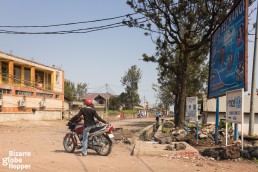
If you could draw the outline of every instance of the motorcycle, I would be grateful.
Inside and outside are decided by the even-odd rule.
[[[110,124],[105,124],[101,126],[98,124],[96,128],[94,128],[89,132],[88,145],[88,149],[91,149],[96,151],[98,155],[105,156],[109,155],[110,154],[112,149],[112,145],[114,141],[114,135],[112,134],[113,128]],[[63,140],[63,145],[66,152],[73,153],[76,149],[80,149],[83,147],[82,144],[83,136],[84,124],[80,123],[81,119],[83,118],[79,118],[76,122],[72,123],[73,122],[69,122],[65,125],[70,129],[70,132],[66,134]]]

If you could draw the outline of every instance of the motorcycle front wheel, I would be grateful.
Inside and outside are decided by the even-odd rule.
[[[66,152],[73,153],[76,147],[75,146],[73,143],[71,135],[66,135],[63,140],[63,145]]]
[[[98,155],[105,156],[106,156],[110,154],[112,149],[112,142],[110,138],[106,135],[102,135],[98,136],[95,137],[97,138],[93,138],[98,140],[98,142],[99,148],[96,148],[95,151],[96,151]]]

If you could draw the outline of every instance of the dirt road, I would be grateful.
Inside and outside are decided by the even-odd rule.
[[[258,163],[254,163],[250,161],[240,161],[236,162],[232,161],[211,161],[205,160],[175,159],[165,156],[152,157],[146,156],[139,157],[130,155],[130,152],[125,144],[115,144],[111,154],[106,157],[102,157],[96,154],[94,151],[90,150],[88,156],[84,157],[79,156],[80,151],[76,151],[75,153],[66,153],[63,148],[62,141],[65,134],[68,130],[65,126],[65,121],[28,121],[19,121],[21,122],[5,123],[6,124],[0,123],[0,171],[2,172],[17,171],[17,167],[19,171],[43,172],[69,172],[73,171],[84,172],[132,172],[163,172],[172,171],[183,172],[194,171],[217,172],[230,171],[239,172],[258,171]],[[112,123],[116,127],[124,126],[130,129],[138,130],[146,125],[145,119],[136,119],[132,120],[128,120]],[[147,119],[151,121],[153,119]]]

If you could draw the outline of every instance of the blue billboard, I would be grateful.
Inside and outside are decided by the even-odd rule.
[[[221,96],[226,94],[226,92],[243,88],[247,89],[247,52],[247,14],[248,5],[246,0],[240,0],[229,13],[226,18],[218,27],[213,33],[211,39],[210,59],[209,74],[208,94],[208,98],[212,98]]]

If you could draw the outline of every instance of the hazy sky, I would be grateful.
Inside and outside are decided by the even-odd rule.
[[[152,83],[157,83],[157,77],[156,64],[148,63],[141,61],[142,54],[146,53],[150,55],[155,51],[155,47],[151,41],[150,37],[144,36],[144,31],[139,29],[124,27],[120,27],[112,29],[82,34],[52,35],[22,35],[0,34],[0,51],[11,53],[16,56],[35,61],[50,66],[54,65],[60,67],[65,73],[65,78],[77,83],[82,82],[89,84],[89,92],[105,92],[104,85],[108,84],[109,88],[119,95],[124,89],[120,83],[121,78],[132,65],[137,65],[143,73],[139,89],[140,98],[150,102],[151,104],[155,103],[154,91],[152,89]],[[42,1],[36,0],[1,0],[0,21],[0,26],[12,25],[47,25],[86,21],[114,17],[123,15],[133,13],[132,9],[122,0],[96,0],[92,1],[86,0],[78,0],[74,1],[68,0],[46,0]],[[66,26],[46,28],[0,28],[2,30],[8,30],[34,32],[56,31],[78,29],[93,27],[120,22],[126,18],[119,18],[119,19],[102,22],[89,23],[77,25]]]
[[[82,34],[52,35],[22,35],[0,34],[0,51],[31,60],[50,66],[54,65],[60,67],[65,73],[65,78],[75,83],[82,82],[89,84],[89,92],[105,92],[104,85],[108,84],[109,88],[119,95],[125,89],[121,85],[120,79],[132,65],[136,65],[142,70],[143,74],[139,87],[139,93],[142,100],[145,98],[150,104],[154,104],[156,100],[152,86],[153,83],[157,83],[157,77],[156,64],[143,62],[141,59],[144,52],[151,56],[155,51],[155,47],[150,38],[143,35],[145,31],[134,28],[122,27],[112,29]],[[1,0],[0,21],[0,26],[9,25],[47,25],[86,21],[114,17],[123,15],[133,13],[132,9],[126,4],[126,0],[77,0],[75,1],[69,0]],[[46,28],[25,28],[0,28],[3,30],[8,30],[33,32],[56,31],[78,29],[100,26],[120,22],[124,19],[123,18],[103,22],[99,22],[76,25]],[[250,91],[253,50],[254,42],[249,42],[249,70],[248,83]],[[251,24],[255,22],[256,12],[251,15]],[[254,36],[248,36],[250,41],[254,41]],[[249,8],[250,12],[254,7]],[[257,6],[255,1],[254,6]]]

